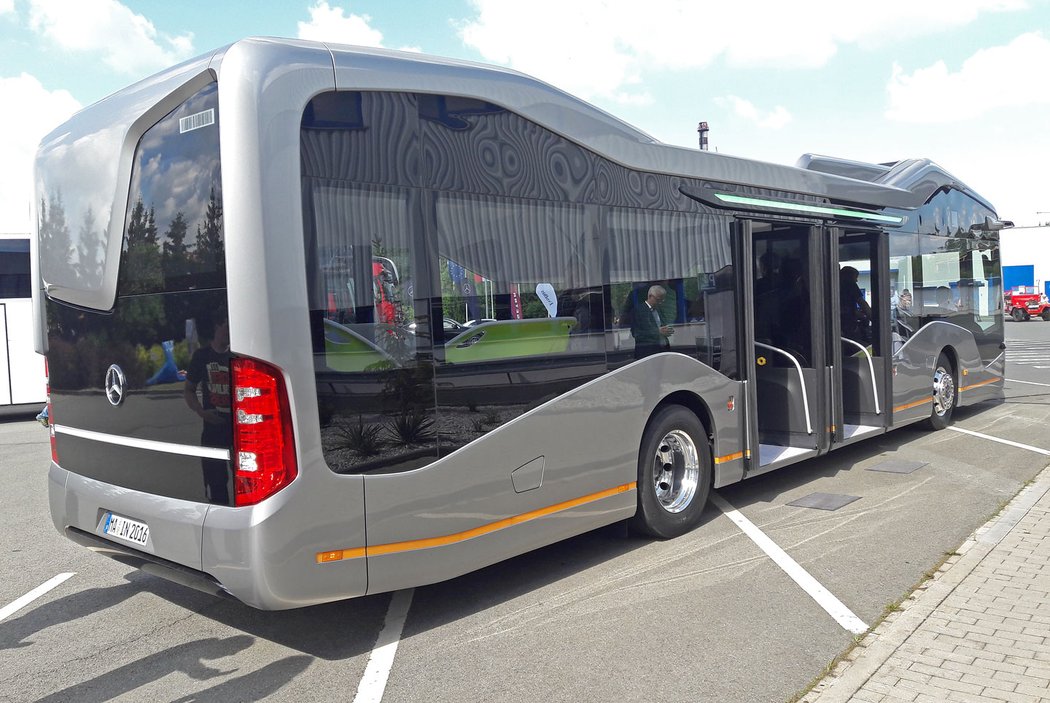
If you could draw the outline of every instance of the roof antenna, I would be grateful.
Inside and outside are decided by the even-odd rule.
[[[699,148],[704,151],[708,151],[708,135],[709,129],[707,121],[701,121],[698,126],[699,140]]]

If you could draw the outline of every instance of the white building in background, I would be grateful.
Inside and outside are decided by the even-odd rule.
[[[31,291],[30,234],[0,234],[0,408],[21,405],[31,405],[38,409],[46,400],[45,358],[35,352]]]
[[[1008,290],[1020,285],[1037,286],[1039,290],[1050,294],[1050,251],[1050,225],[1042,226],[1017,227],[1000,231],[1000,237],[1004,290]]]

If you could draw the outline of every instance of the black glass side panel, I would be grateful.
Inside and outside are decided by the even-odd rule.
[[[48,357],[52,403],[51,420],[55,425],[111,435],[116,443],[127,438],[190,446],[230,448],[229,383],[224,289],[119,298],[113,312],[84,311],[53,300],[47,302],[49,346]],[[176,460],[162,452],[135,453],[136,469],[111,465],[117,456],[126,458],[128,450],[103,442],[75,442],[60,432],[59,463],[67,470],[106,482],[170,497],[189,497],[183,477],[188,459]],[[204,469],[210,470],[212,488],[207,497],[213,502],[228,503],[228,494],[224,492],[229,472],[228,462],[206,463],[195,457],[194,486],[201,501],[205,495]],[[107,393],[107,371],[115,364],[123,375],[123,396],[115,405]],[[193,394],[212,417],[207,421],[192,408],[186,394]],[[173,485],[181,486],[178,495],[168,492]]]
[[[344,472],[398,471],[424,465],[518,416],[634,358],[626,305],[635,290],[662,281],[669,291],[667,321],[677,327],[672,349],[699,358],[730,376],[737,374],[736,294],[730,257],[729,218],[679,191],[683,178],[628,170],[492,103],[449,96],[337,91],[314,98],[303,114],[301,135],[305,245],[312,340],[326,460],[334,470]]]
[[[152,451],[110,443],[100,442],[58,433],[56,446],[59,457],[76,457],[76,473],[108,484],[165,497],[203,503],[230,504],[228,500],[216,500],[212,494],[221,491],[229,495],[231,470],[228,461],[209,459]]]
[[[607,309],[602,288],[593,212],[581,204],[441,193],[436,199],[435,214],[441,294],[439,308],[435,301],[433,318],[443,320],[434,347],[439,417],[445,431],[441,438],[441,453],[452,451],[536,406],[606,372],[604,321]]]

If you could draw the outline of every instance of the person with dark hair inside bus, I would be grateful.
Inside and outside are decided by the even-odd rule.
[[[184,384],[184,399],[188,407],[203,420],[201,439],[202,446],[230,448],[232,439],[231,396],[229,337],[229,327],[225,311],[219,311],[216,316],[209,343],[195,351],[191,359]],[[226,460],[201,458],[206,495],[213,504],[229,505],[228,469]],[[198,399],[198,386],[201,394]]]
[[[841,332],[842,336],[867,345],[871,341],[870,328],[872,312],[858,284],[859,276],[858,270],[851,266],[844,266],[840,271],[840,306]]]
[[[659,310],[666,296],[666,291],[662,286],[653,285],[648,290],[646,299],[636,304],[634,308],[631,323],[631,333],[635,340],[634,358],[639,359],[663,351],[668,351],[670,347],[669,337],[673,332],[673,328],[663,323]]]

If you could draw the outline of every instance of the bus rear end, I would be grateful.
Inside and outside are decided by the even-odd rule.
[[[231,350],[230,328],[238,325],[237,309],[231,310],[220,138],[219,84],[209,56],[137,84],[79,113],[43,140],[37,157],[36,200],[39,249],[39,348],[47,354],[52,464],[49,473],[50,506],[55,527],[77,543],[121,561],[209,593],[234,596],[260,608],[286,608],[355,594],[353,580],[309,586],[310,569],[317,550],[296,548],[295,557],[275,534],[295,535],[286,494],[299,475],[286,374],[273,363]]]

